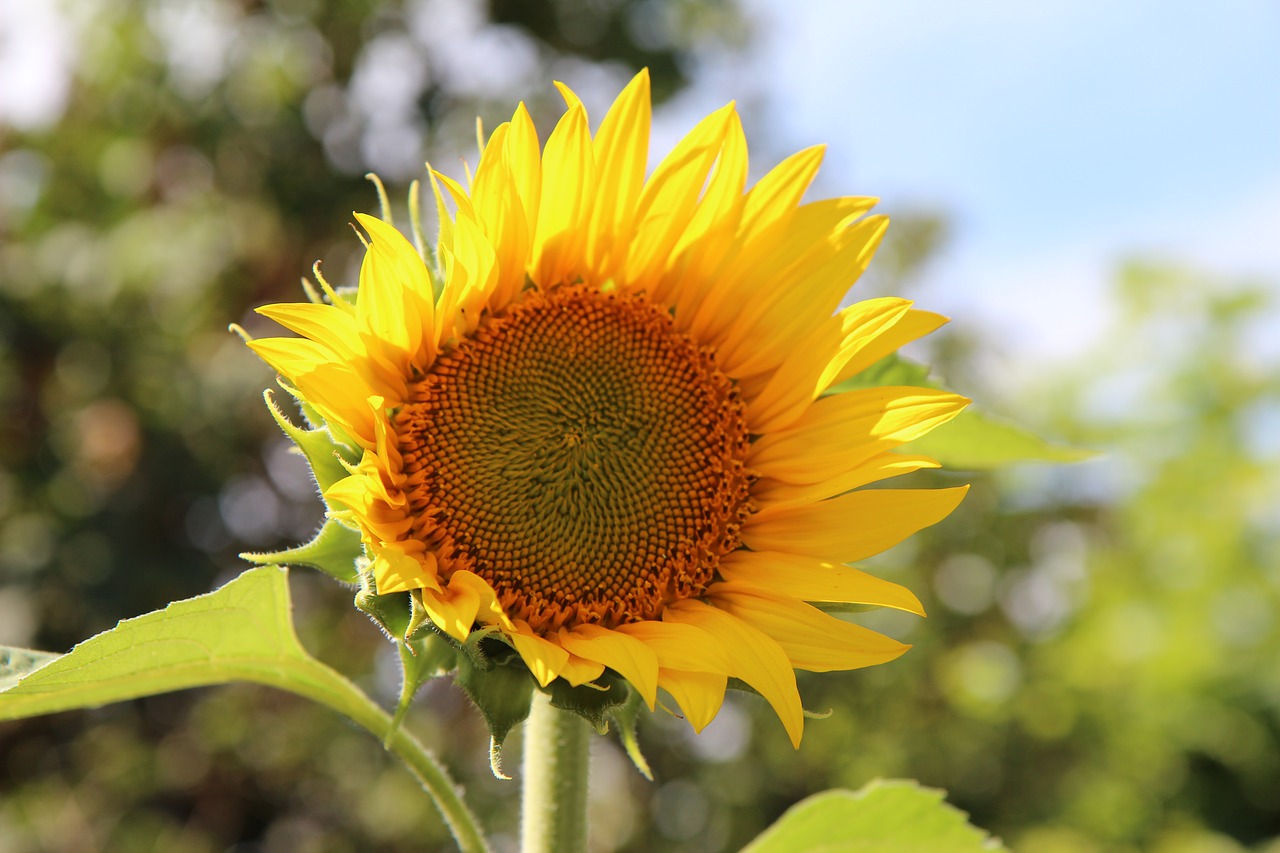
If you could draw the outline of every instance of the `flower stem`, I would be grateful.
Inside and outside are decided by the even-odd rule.
[[[581,853],[586,850],[587,828],[588,761],[591,729],[588,723],[576,714],[555,708],[546,694],[535,691],[529,718],[524,726],[521,853]]]
[[[490,848],[475,817],[463,800],[460,789],[437,758],[416,738],[397,724],[392,717],[353,684],[317,662],[309,661],[317,671],[311,679],[254,679],[308,697],[345,715],[380,739],[387,750],[399,758],[433,800],[444,818],[462,853],[490,853]]]

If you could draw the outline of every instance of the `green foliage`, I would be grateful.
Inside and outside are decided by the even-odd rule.
[[[287,689],[314,698],[322,694],[329,698],[326,704],[342,704],[352,688],[344,678],[305,653],[292,628],[286,573],[276,566],[251,569],[215,592],[170,604],[163,610],[123,621],[114,628],[77,645],[71,652],[49,661],[4,689],[0,696],[0,721],[106,704],[185,688],[236,681],[250,681]]]
[[[792,807],[776,822],[744,849],[744,853],[931,853],[979,853],[1004,849],[1000,844],[966,822],[965,814],[944,802],[944,792],[921,787],[911,781],[873,781],[858,791],[834,790],[812,796]]]
[[[1096,455],[1091,451],[1053,443],[1037,435],[1027,428],[971,407],[954,419],[909,444],[908,450],[937,458],[946,468],[961,470],[987,470],[1031,462],[1058,463],[1081,462]]]
[[[293,692],[334,709],[384,739],[386,747],[396,752],[416,776],[448,821],[461,848],[469,853],[483,853],[488,849],[475,821],[459,798],[456,787],[430,755],[344,677],[305,652],[293,629],[286,570],[272,566],[250,569],[215,592],[169,604],[164,610],[130,619],[76,646],[71,652],[43,663],[0,690],[0,720],[12,720],[120,701],[195,687],[239,681],[254,682]],[[19,659],[18,668],[39,664],[39,660]]]
[[[904,449],[934,457],[946,468],[960,470],[989,470],[1030,462],[1062,463],[1079,462],[1095,456],[1094,452],[1053,443],[1042,438],[1026,427],[984,412],[980,406],[971,406],[949,423],[908,444]],[[931,377],[929,367],[892,353],[836,387],[838,391],[893,385],[941,388],[945,386]]]

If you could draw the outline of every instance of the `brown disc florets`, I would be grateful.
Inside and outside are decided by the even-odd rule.
[[[581,287],[565,287],[549,292],[534,291],[439,357],[395,419],[413,520],[411,534],[435,553],[444,572],[469,569],[490,582],[507,614],[543,631],[586,622],[608,626],[658,617],[667,603],[704,593],[722,556],[738,546],[738,529],[750,511],[750,474],[743,466],[749,440],[742,402],[732,382],[718,370],[711,354],[674,329],[670,314],[642,298]]]

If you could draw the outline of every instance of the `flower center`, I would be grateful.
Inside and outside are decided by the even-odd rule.
[[[547,293],[533,292],[437,360],[396,418],[415,536],[435,553],[444,572],[469,569],[492,584],[507,614],[543,631],[585,622],[609,626],[657,617],[668,603],[704,593],[722,556],[737,547],[740,524],[752,510],[748,488],[753,478],[743,465],[749,439],[740,398],[731,381],[715,367],[714,357],[674,329],[670,316],[642,298],[603,293],[582,287],[566,287]]]

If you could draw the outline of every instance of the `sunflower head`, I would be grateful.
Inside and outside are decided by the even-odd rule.
[[[258,310],[300,336],[256,339],[249,345],[281,374],[314,420],[310,457],[329,510],[328,536],[360,541],[361,604],[400,639],[450,649],[438,669],[458,665],[463,683],[486,711],[516,698],[497,735],[536,686],[596,721],[631,698],[654,708],[660,688],[698,731],[717,714],[730,678],[748,686],[769,701],[797,746],[804,720],[794,672],[850,669],[892,660],[908,646],[823,612],[814,602],[851,602],[923,612],[910,591],[850,566],[948,515],[966,489],[860,488],[937,462],[896,449],[959,413],[966,399],[930,388],[861,386],[850,378],[945,320],[892,297],[840,306],[884,235],[887,218],[869,214],[875,199],[852,197],[800,202],[823,157],[819,147],[790,156],[748,190],[746,142],[732,104],[703,119],[647,177],[650,87],[644,71],[621,93],[593,135],[580,100],[562,85],[567,110],[543,146],[523,105],[486,140],[467,187],[431,171],[440,228],[434,252],[421,252],[384,218],[356,214],[367,248],[353,299],[329,287],[312,303],[269,305]]]

